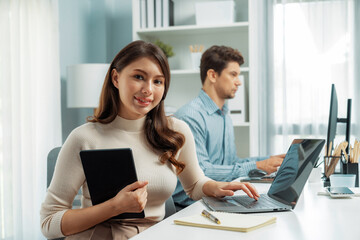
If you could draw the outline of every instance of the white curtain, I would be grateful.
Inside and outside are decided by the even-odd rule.
[[[356,97],[360,92],[359,85],[355,77],[355,50],[354,45],[355,33],[354,0],[270,0],[265,1],[268,5],[267,20],[264,24],[267,30],[264,34],[269,38],[267,59],[268,77],[260,80],[264,94],[260,94],[260,136],[262,143],[261,153],[273,154],[285,152],[294,138],[305,137],[326,138],[329,113],[331,84],[334,82],[337,92],[339,107],[338,117],[345,118],[347,109],[347,98],[353,99],[352,112],[352,123],[351,133],[359,138],[358,127],[359,104]],[[345,124],[338,124],[337,141],[345,141]]]
[[[0,231],[0,239],[44,239],[40,231],[40,222],[39,213],[41,203],[44,199],[46,191],[46,160],[47,154],[53,147],[61,145],[60,87],[59,58],[59,39],[57,2],[49,0],[0,0],[0,116]]]

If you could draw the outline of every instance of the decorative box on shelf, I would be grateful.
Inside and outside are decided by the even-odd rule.
[[[233,23],[235,20],[235,16],[234,12],[235,8],[234,1],[232,0],[228,0],[226,1],[215,1],[199,2],[195,3],[196,24],[199,25],[207,25],[228,24]]]
[[[245,123],[245,98],[246,100],[245,91],[245,85],[244,76],[240,74],[239,78],[241,82],[241,85],[239,86],[234,98],[228,100],[228,105],[231,117],[234,125],[241,125]]]

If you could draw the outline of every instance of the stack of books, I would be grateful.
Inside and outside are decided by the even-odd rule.
[[[140,0],[140,28],[151,28],[168,27],[174,25],[174,4],[172,0]]]

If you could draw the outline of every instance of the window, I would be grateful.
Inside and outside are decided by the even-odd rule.
[[[4,223],[5,222],[4,215],[4,197],[3,199],[4,193],[4,187],[3,182],[4,184],[3,171],[3,123],[2,125],[3,120],[2,116],[3,112],[2,107],[2,99],[0,94],[0,239],[4,239],[5,238],[4,233],[2,230],[5,228]]]
[[[330,99],[331,84],[335,83],[338,95],[339,109],[338,117],[346,117],[346,110],[347,98],[354,98],[354,28],[353,1],[348,0],[340,1],[285,1],[275,4],[273,9],[274,23],[274,79],[272,85],[273,92],[271,101],[274,109],[269,119],[272,132],[269,139],[273,144],[270,151],[281,153],[293,138],[305,136],[320,137],[326,136]],[[340,126],[338,132],[344,132],[345,127]]]

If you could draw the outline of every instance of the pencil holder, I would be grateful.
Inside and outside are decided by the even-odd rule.
[[[324,174],[327,178],[332,174],[335,172],[336,165],[337,165],[340,160],[343,164],[345,161],[344,156],[342,155],[340,156],[324,156]]]
[[[192,68],[196,70],[199,70],[200,66],[201,59],[202,53],[200,52],[192,52],[191,55],[192,64]]]
[[[355,187],[359,187],[359,174],[358,163],[345,163],[347,164],[343,164],[343,173],[346,174],[355,174],[356,176],[355,183]]]
[[[336,166],[341,159],[341,162],[345,162],[343,161],[345,160],[343,155],[339,156],[324,156],[324,175],[323,179],[324,183],[324,187],[330,186],[330,175],[332,175],[335,171]]]

